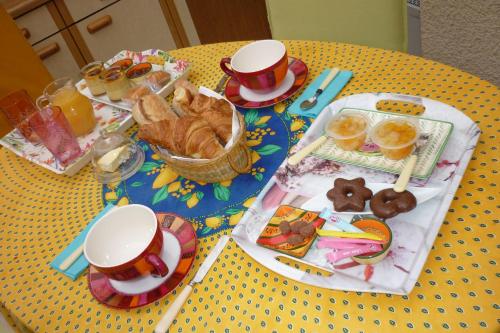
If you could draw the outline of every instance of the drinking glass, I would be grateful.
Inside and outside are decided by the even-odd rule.
[[[30,115],[25,122],[27,126],[35,132],[46,147],[64,167],[81,155],[82,151],[73,132],[69,123],[60,107],[51,105],[47,103],[39,102],[40,99],[45,97],[40,97],[37,103],[46,105]]]
[[[33,143],[36,143],[40,141],[36,134],[32,130],[24,120],[32,114],[37,111],[37,107],[29,95],[26,90],[22,89],[11,93],[0,100],[0,109],[10,125],[18,129],[19,131],[25,138]]]
[[[0,108],[0,138],[6,135],[7,134],[11,131],[12,131],[13,127],[7,119],[5,115]]]
[[[70,78],[61,78],[54,81],[47,86],[44,91],[44,95],[48,100],[52,106],[57,106],[61,108],[73,131],[76,136],[81,136],[89,133],[97,126],[92,104],[88,98],[78,92],[73,82]],[[37,105],[40,109],[43,106]]]

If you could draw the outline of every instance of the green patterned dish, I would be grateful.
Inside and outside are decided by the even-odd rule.
[[[453,123],[425,118],[386,112],[349,108],[342,108],[339,113],[349,110],[353,110],[364,113],[370,120],[372,126],[378,122],[390,118],[409,118],[416,119],[419,123],[421,134],[429,134],[429,139],[425,146],[420,151],[416,165],[412,174],[414,178],[425,179],[430,176],[444,148],[453,129]],[[408,158],[396,161],[385,158],[380,152],[377,146],[368,139],[365,145],[356,151],[346,151],[336,146],[333,139],[330,139],[313,153],[313,155],[326,159],[353,165],[387,172],[397,174],[401,171]]]

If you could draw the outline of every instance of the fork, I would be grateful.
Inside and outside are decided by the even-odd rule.
[[[426,144],[430,136],[429,134],[421,134],[417,140],[416,144],[416,148],[403,168],[398,179],[397,180],[393,188],[395,192],[401,192],[405,191],[417,161],[418,155],[421,150]]]

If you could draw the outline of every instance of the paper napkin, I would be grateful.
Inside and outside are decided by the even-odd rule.
[[[85,228],[63,251],[51,262],[50,266],[74,280],[79,277],[89,264],[82,252],[82,254],[67,270],[63,271],[59,269],[60,264],[83,243],[87,234],[92,226],[115,206],[111,204],[108,204]]]
[[[329,104],[349,81],[354,74],[350,71],[340,71],[337,75],[317,99],[317,104],[312,108],[307,110],[303,110],[300,108],[300,104],[314,95],[316,91],[330,71],[330,69],[327,69],[320,74],[293,103],[289,106],[288,111],[289,113],[314,118]]]

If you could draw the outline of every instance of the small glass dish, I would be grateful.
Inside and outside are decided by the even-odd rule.
[[[94,143],[92,147],[92,164],[94,168],[94,173],[97,180],[101,183],[105,184],[122,181],[128,179],[138,171],[142,165],[145,159],[145,154],[141,147],[137,145],[134,141],[120,133],[116,132],[103,132],[99,138]]]

